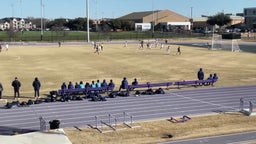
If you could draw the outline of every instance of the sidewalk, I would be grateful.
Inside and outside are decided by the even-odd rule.
[[[35,132],[24,134],[17,135],[11,136],[0,136],[0,139],[1,143],[8,144],[72,144],[68,138],[65,134],[64,130],[62,129],[56,129],[58,130],[53,130],[45,132]]]

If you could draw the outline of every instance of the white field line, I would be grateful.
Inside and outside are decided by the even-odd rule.
[[[195,99],[190,97],[182,96],[184,95],[174,94],[177,96],[183,97],[184,99],[188,99],[194,101],[196,101],[202,103],[208,104],[213,106],[222,107],[228,108],[235,109],[235,108],[223,105],[217,104],[210,102],[204,101],[197,99]]]

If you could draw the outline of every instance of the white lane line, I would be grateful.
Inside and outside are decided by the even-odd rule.
[[[236,110],[234,107],[227,106],[223,105],[210,102],[204,101],[197,99],[193,99],[195,98],[188,97],[174,93],[171,94],[178,96],[179,97],[185,98],[183,99],[188,99],[194,101],[196,101],[202,103],[208,104],[213,106],[217,106],[225,108],[230,108]]]

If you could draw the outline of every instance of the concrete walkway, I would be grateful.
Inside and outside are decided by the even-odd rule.
[[[9,136],[4,136],[0,135],[0,142],[3,144],[72,144],[65,134],[64,130],[62,129],[56,129],[58,130],[53,130],[45,132],[35,132],[24,134]]]

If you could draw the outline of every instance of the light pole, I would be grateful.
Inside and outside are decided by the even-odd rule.
[[[14,18],[14,4],[11,4],[12,14],[12,18]]]
[[[90,34],[89,30],[90,32],[89,25],[89,0],[86,0],[86,8],[87,22],[87,41],[89,44],[90,40],[90,35],[89,32]]]
[[[43,38],[43,0],[41,0],[41,42]]]
[[[43,33],[45,30],[45,5],[43,3]]]
[[[190,21],[191,25],[190,29],[192,30],[193,28],[193,7],[190,7],[190,14],[191,12]]]
[[[154,19],[155,21],[154,12],[154,0],[152,0],[152,38],[154,38],[154,24],[155,26]]]

